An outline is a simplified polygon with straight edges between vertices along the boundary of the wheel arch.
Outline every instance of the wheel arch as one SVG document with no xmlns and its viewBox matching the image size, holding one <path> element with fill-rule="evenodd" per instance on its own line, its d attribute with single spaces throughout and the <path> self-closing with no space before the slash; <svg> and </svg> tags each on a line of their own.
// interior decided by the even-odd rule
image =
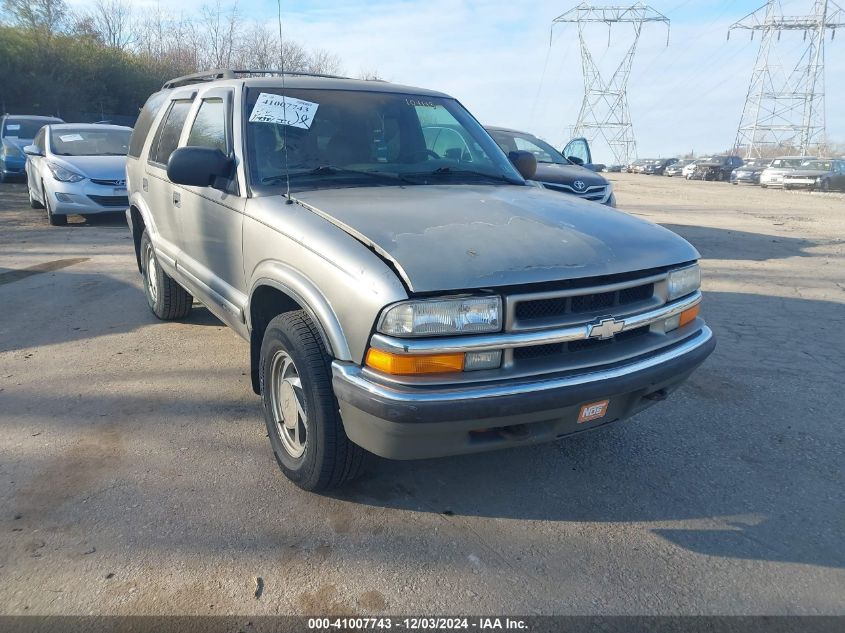
<svg viewBox="0 0 845 633">
<path fill-rule="evenodd" d="M 305 278 L 300 274 L 279 263 L 261 266 L 263 274 L 256 279 L 250 290 L 248 308 L 245 312 L 250 336 L 250 359 L 252 387 L 256 393 L 260 393 L 259 376 L 259 366 L 261 345 L 266 327 L 272 319 L 282 313 L 302 309 L 311 317 L 327 349 L 334 359 L 351 360 L 351 355 L 347 341 L 339 321 L 328 300 Z"/>
</svg>

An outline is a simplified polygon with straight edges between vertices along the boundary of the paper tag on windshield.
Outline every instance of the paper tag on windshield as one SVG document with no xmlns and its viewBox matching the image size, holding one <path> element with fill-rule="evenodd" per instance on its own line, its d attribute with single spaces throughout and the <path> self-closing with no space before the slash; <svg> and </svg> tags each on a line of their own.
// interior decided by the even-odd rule
<svg viewBox="0 0 845 633">
<path fill-rule="evenodd" d="M 317 111 L 319 104 L 290 97 L 267 93 L 260 93 L 250 116 L 249 122 L 271 123 L 306 129 L 310 129 Z"/>
<path fill-rule="evenodd" d="M 67 135 L 60 135 L 59 139 L 60 138 L 62 142 L 67 142 L 82 141 L 83 137 L 79 134 L 69 134 Z"/>
<path fill-rule="evenodd" d="M 6 129 L 9 131 L 15 131 L 20 130 L 20 124 L 7 124 Z"/>
</svg>

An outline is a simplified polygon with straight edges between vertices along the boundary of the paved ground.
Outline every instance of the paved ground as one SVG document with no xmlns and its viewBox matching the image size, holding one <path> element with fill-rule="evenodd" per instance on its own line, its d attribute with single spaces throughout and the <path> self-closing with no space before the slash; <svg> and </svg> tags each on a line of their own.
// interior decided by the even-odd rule
<svg viewBox="0 0 845 633">
<path fill-rule="evenodd" d="M 580 614 L 845 613 L 845 488 L 843 480 L 845 337 L 845 195 L 815 196 L 623 174 L 614 175 L 620 206 L 677 230 L 700 249 L 706 274 L 704 314 L 720 339 L 715 355 L 674 398 L 626 423 L 550 445 L 487 455 L 411 463 L 375 463 L 368 476 L 341 495 L 321 497 L 299 491 L 278 472 L 271 455 L 257 401 L 249 386 L 247 346 L 200 307 L 183 323 L 158 323 L 145 306 L 128 236 L 120 218 L 48 228 L 41 213 L 27 208 L 23 185 L 0 185 L 0 613 L 179 613 L 576 613 Z M 259 576 L 264 592 L 254 597 Z"/>
</svg>

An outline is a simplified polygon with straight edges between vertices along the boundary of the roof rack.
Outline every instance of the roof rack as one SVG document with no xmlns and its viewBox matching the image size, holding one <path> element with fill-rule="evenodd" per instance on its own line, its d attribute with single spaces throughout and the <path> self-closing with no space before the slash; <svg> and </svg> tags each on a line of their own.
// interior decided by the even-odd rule
<svg viewBox="0 0 845 633">
<path fill-rule="evenodd" d="M 249 77 L 273 75 L 301 76 L 308 77 L 339 79 L 350 79 L 342 76 L 295 71 L 287 71 L 268 69 L 216 69 L 196 73 L 172 79 L 168 81 L 163 85 L 162 89 L 170 89 L 200 83 L 224 79 L 235 79 L 239 77 Z"/>
</svg>

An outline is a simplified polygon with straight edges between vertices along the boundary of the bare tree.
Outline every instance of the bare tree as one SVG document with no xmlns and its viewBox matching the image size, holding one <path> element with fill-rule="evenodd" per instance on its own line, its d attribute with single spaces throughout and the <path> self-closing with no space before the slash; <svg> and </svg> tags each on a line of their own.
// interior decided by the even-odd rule
<svg viewBox="0 0 845 633">
<path fill-rule="evenodd" d="M 132 9 L 131 0 L 97 0 L 93 9 L 89 14 L 95 30 L 104 46 L 125 50 L 131 46 L 137 39 L 137 33 L 132 18 Z"/>
<path fill-rule="evenodd" d="M 236 42 L 241 34 L 241 21 L 237 3 L 225 10 L 222 6 L 220 0 L 214 5 L 203 5 L 201 12 L 200 24 L 204 38 L 205 48 L 204 52 L 209 66 L 216 68 L 231 66 L 236 52 Z"/>
<path fill-rule="evenodd" d="M 17 25 L 22 27 L 40 31 L 50 35 L 60 32 L 66 26 L 68 15 L 68 8 L 65 0 L 3 0 L 3 5 L 6 11 Z"/>
<path fill-rule="evenodd" d="M 307 71 L 320 74 L 337 74 L 340 72 L 341 64 L 340 58 L 336 55 L 323 49 L 315 49 L 310 53 Z"/>
</svg>

